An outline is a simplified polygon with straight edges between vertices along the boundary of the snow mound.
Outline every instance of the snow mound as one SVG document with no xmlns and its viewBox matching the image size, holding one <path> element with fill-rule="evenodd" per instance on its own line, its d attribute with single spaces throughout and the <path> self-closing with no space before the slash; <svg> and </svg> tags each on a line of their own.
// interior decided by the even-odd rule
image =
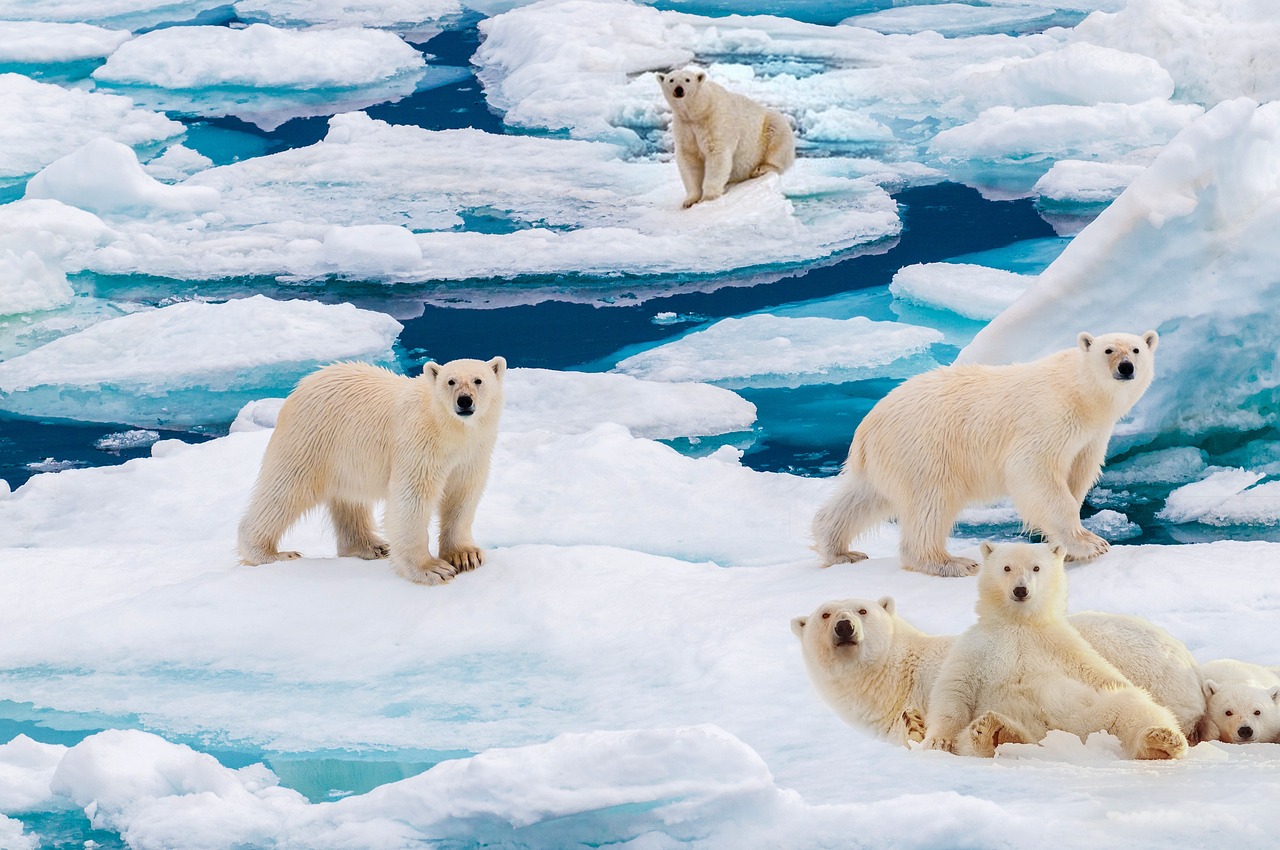
<svg viewBox="0 0 1280 850">
<path fill-rule="evenodd" d="M 260 23 L 240 29 L 212 26 L 171 27 L 147 32 L 122 45 L 92 76 L 100 82 L 171 89 L 226 87 L 277 89 L 316 89 L 351 88 L 375 84 L 423 68 L 423 56 L 393 33 L 358 28 L 296 31 L 280 29 Z"/>
<path fill-rule="evenodd" d="M 68 62 L 107 57 L 132 36 L 127 31 L 111 30 L 82 23 L 50 23 L 34 21 L 0 20 L 0 63 L 45 64 Z"/>
<path fill-rule="evenodd" d="M 114 95 L 94 93 L 37 82 L 20 74 L 0 74 L 0 180 L 33 174 L 49 163 L 84 146 L 88 142 L 103 136 L 130 146 L 154 144 L 181 134 L 184 126 L 159 114 L 135 108 L 131 99 Z"/>
<path fill-rule="evenodd" d="M 144 171 L 132 149 L 116 141 L 100 138 L 51 163 L 28 181 L 25 198 L 50 199 L 96 213 L 151 212 L 196 213 L 208 211 L 218 207 L 218 190 L 202 186 L 177 186 L 161 183 Z"/>
<path fill-rule="evenodd" d="M 93 214 L 51 200 L 24 200 L 0 206 L 0 316 L 56 309 L 72 302 L 73 292 L 64 272 L 74 270 L 75 263 L 68 261 L 68 257 L 77 247 L 102 245 L 109 240 L 112 231 Z"/>
<path fill-rule="evenodd" d="M 189 426 L 229 422 L 250 398 L 289 389 L 296 380 L 321 365 L 340 359 L 365 359 L 388 364 L 395 362 L 390 348 L 402 326 L 384 314 L 360 310 L 347 304 L 329 305 L 303 301 L 275 301 L 260 295 L 219 304 L 186 302 L 109 320 L 52 342 L 0 364 L 0 409 L 27 415 L 61 417 L 145 426 L 166 425 Z"/>
<path fill-rule="evenodd" d="M 1157 518 L 1170 523 L 1183 523 L 1192 521 L 1213 511 L 1228 500 L 1251 487 L 1264 477 L 1261 473 L 1240 469 L 1225 469 L 1211 470 L 1209 475 L 1202 480 L 1181 486 L 1169 494 L 1164 505 Z"/>
<path fill-rule="evenodd" d="M 835 383 L 888 374 L 906 376 L 934 365 L 927 356 L 928 347 L 943 340 L 942 334 L 934 329 L 891 322 L 876 322 L 861 316 L 843 320 L 813 317 L 790 318 L 762 314 L 726 319 L 676 340 L 629 357 L 616 364 L 618 371 L 652 380 L 675 381 L 708 381 L 733 386 L 796 386 L 809 383 Z"/>
<path fill-rule="evenodd" d="M 967 263 L 928 263 L 905 266 L 896 272 L 888 290 L 894 297 L 924 306 L 946 310 L 968 318 L 983 321 L 992 319 L 1022 295 L 1035 281 L 1035 277 Z"/>
<path fill-rule="evenodd" d="M 896 235 L 900 227 L 894 200 L 870 179 L 832 176 L 830 163 L 799 166 L 780 183 L 774 174 L 735 186 L 720 200 L 681 210 L 682 189 L 674 163 L 621 160 L 614 145 L 460 130 L 435 132 L 409 126 L 395 126 L 356 113 L 334 116 L 324 142 L 200 172 L 183 183 L 181 188 L 208 187 L 221 195 L 220 208 L 196 224 L 112 218 L 121 235 L 107 250 L 89 253 L 90 269 L 107 273 L 142 273 L 194 280 L 255 274 L 315 279 L 335 275 L 388 281 L 451 280 L 573 273 L 615 278 L 620 274 L 712 274 L 753 266 L 805 262 Z M 499 226 L 473 231 L 463 229 L 473 213 L 500 220 Z"/>
<path fill-rule="evenodd" d="M 1177 136 L 1116 201 L 1078 235 L 1025 295 L 989 324 L 959 356 L 965 362 L 1006 362 L 1013 357 L 1028 360 L 1070 345 L 1077 330 L 1141 332 L 1152 327 L 1163 333 L 1156 356 L 1157 377 L 1122 432 L 1130 443 L 1162 434 L 1200 435 L 1216 430 L 1252 430 L 1275 422 L 1280 376 L 1274 354 L 1280 343 L 1273 312 L 1280 295 L 1280 246 L 1272 236 L 1280 226 L 1280 106 L 1240 99 L 1220 104 Z"/>
<path fill-rule="evenodd" d="M 708 436 L 750 429 L 757 413 L 754 405 L 730 391 L 705 384 L 646 381 L 622 374 L 566 372 L 541 369 L 509 369 L 504 384 L 505 405 L 501 424 L 504 431 L 546 430 L 564 434 L 583 433 L 605 422 L 622 425 L 638 437 L 665 439 L 683 436 Z"/>
<path fill-rule="evenodd" d="M 1033 191 L 1043 199 L 1058 203 L 1097 204 L 1109 203 L 1121 194 L 1145 169 L 1147 165 L 1121 162 L 1096 162 L 1080 160 L 1059 160 L 1034 184 Z"/>
<path fill-rule="evenodd" d="M 1254 525 L 1273 526 L 1280 522 L 1280 481 L 1269 481 L 1230 496 L 1196 517 L 1196 521 L 1209 525 L 1220 526 Z"/>
</svg>

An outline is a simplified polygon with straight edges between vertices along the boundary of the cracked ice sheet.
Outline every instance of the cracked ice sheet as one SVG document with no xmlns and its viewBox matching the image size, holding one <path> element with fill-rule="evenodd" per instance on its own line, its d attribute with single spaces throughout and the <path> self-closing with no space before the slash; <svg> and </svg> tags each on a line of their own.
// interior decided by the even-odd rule
<svg viewBox="0 0 1280 850">
<path fill-rule="evenodd" d="M 472 130 L 432 131 L 388 124 L 354 113 L 333 117 L 327 139 L 315 145 L 203 171 L 179 185 L 213 187 L 220 193 L 221 206 L 196 218 L 114 216 L 105 219 L 120 237 L 102 249 L 91 248 L 72 259 L 88 270 L 116 274 L 151 274 L 191 280 L 250 275 L 276 275 L 312 279 L 334 275 L 397 282 L 573 273 L 594 276 L 712 274 L 757 266 L 784 266 L 808 262 L 896 235 L 901 227 L 893 199 L 870 179 L 861 177 L 868 165 L 861 160 L 802 163 L 780 180 L 772 174 L 734 187 L 722 200 L 680 210 L 683 194 L 675 163 L 622 161 L 615 146 L 591 142 L 494 135 Z M 464 214 L 493 215 L 509 223 L 510 233 L 461 232 Z"/>
<path fill-rule="evenodd" d="M 1069 29 L 1019 37 L 992 35 L 950 40 L 932 32 L 889 36 L 856 26 L 820 26 L 766 16 L 709 18 L 607 0 L 569 0 L 524 7 L 481 23 L 486 38 L 475 56 L 489 101 L 512 126 L 569 131 L 576 137 L 614 140 L 638 150 L 669 149 L 668 112 L 653 73 L 695 61 L 708 65 L 712 78 L 792 117 L 802 148 L 824 149 L 843 134 L 831 132 L 832 118 L 843 115 L 850 128 L 843 135 L 886 158 L 923 161 L 982 187 L 993 182 L 1003 195 L 1025 194 L 1054 159 L 1087 154 L 1105 160 L 1119 159 L 1136 148 L 1164 142 L 1202 111 L 1198 105 L 1171 103 L 1175 82 L 1153 58 L 1084 42 L 1067 43 Z M 1087 138 L 1058 135 L 1081 121 L 1091 129 Z M 930 144 L 942 131 L 960 134 L 936 149 Z M 961 142 L 979 135 L 995 145 L 989 150 Z"/>
<path fill-rule="evenodd" d="M 485 566 L 437 589 L 408 585 L 384 563 L 332 558 L 332 538 L 313 517 L 288 538 L 309 560 L 248 568 L 235 566 L 231 540 L 269 432 L 240 434 L 134 461 L 120 467 L 38 475 L 0 506 L 0 670 L 7 698 L 55 708 L 127 716 L 164 735 L 256 742 L 271 750 L 399 747 L 484 753 L 338 803 L 308 805 L 259 767 L 235 772 L 143 732 L 106 732 L 71 750 L 12 744 L 0 749 L 0 772 L 16 773 L 27 809 L 96 803 L 104 824 L 126 832 L 135 847 L 161 847 L 181 833 L 218 849 L 285 838 L 304 846 L 373 841 L 397 848 L 423 838 L 485 835 L 518 843 L 572 836 L 598 845 L 651 832 L 713 848 L 775 834 L 838 846 L 855 832 L 879 846 L 1162 847 L 1199 837 L 1267 848 L 1275 833 L 1257 818 L 1277 792 L 1278 747 L 1202 744 L 1180 763 L 1123 762 L 1105 736 L 1083 744 L 1061 736 L 989 761 L 906 751 L 842 725 L 811 692 L 788 620 L 833 597 L 894 595 L 904 617 L 932 633 L 955 633 L 971 623 L 975 579 L 937 579 L 897 569 L 891 529 L 872 534 L 868 563 L 822 571 L 807 550 L 806 524 L 831 482 L 748 471 L 729 458 L 691 459 L 612 427 L 578 435 L 503 435 L 476 534 L 491 551 Z M 1242 600 L 1237 587 L 1272 588 L 1280 546 L 1231 542 L 1179 547 L 1117 547 L 1101 560 L 1070 568 L 1072 610 L 1101 609 L 1146 616 L 1183 639 L 1201 660 L 1225 655 L 1276 664 L 1269 636 L 1276 595 L 1263 590 Z M 851 763 L 878 782 L 856 789 L 831 779 Z M 738 566 L 726 570 L 705 561 L 716 548 Z M 584 505 L 610 500 L 599 515 L 577 518 Z M 429 805 L 451 787 L 447 812 Z M 940 815 L 920 825 L 921 805 Z"/>
</svg>

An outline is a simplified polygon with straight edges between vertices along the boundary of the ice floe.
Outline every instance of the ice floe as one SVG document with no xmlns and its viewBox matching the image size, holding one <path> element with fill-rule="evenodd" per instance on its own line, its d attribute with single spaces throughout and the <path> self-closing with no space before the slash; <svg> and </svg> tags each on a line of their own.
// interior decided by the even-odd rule
<svg viewBox="0 0 1280 850">
<path fill-rule="evenodd" d="M 52 22 L 87 22 L 123 30 L 143 29 L 166 23 L 184 23 L 196 20 L 202 15 L 214 13 L 227 7 L 225 0 L 0 0 L 0 18 L 11 20 L 30 20 Z"/>
<path fill-rule="evenodd" d="M 971 319 L 986 321 L 992 319 L 1022 295 L 1035 282 L 1035 277 L 968 263 L 929 263 L 905 266 L 896 272 L 889 288 L 894 297 L 923 306 L 946 310 Z"/>
<path fill-rule="evenodd" d="M 106 29 L 82 23 L 49 23 L 37 21 L 18 21 L 0 20 L 0 63 L 29 64 L 61 63 L 81 60 L 106 58 L 132 36 L 128 31 Z"/>
<path fill-rule="evenodd" d="M 205 212 L 218 207 L 218 190 L 200 186 L 178 186 L 161 183 L 143 170 L 132 148 L 106 138 L 99 138 L 48 165 L 28 181 L 25 196 L 30 199 L 50 199 L 94 213 L 163 212 L 186 213 Z"/>
<path fill-rule="evenodd" d="M 390 3 L 378 0 L 269 0 L 236 0 L 235 7 L 238 17 L 248 21 L 262 21 L 277 26 L 355 26 L 383 28 L 413 34 L 420 38 L 430 35 L 440 21 L 463 13 L 462 4 L 456 0 L 394 0 Z"/>
<path fill-rule="evenodd" d="M 1264 477 L 1261 473 L 1240 469 L 1216 469 L 1210 468 L 1206 477 L 1201 480 L 1181 486 L 1169 494 L 1158 517 L 1171 523 L 1181 523 L 1194 520 L 1212 511 L 1228 500 L 1255 484 Z"/>
<path fill-rule="evenodd" d="M 1273 234 L 1280 225 L 1280 106 L 1240 99 L 1220 104 L 1180 134 L 1098 219 L 1081 232 L 1027 293 L 988 325 L 960 355 L 962 360 L 1002 362 L 1014 357 L 1028 359 L 1072 345 L 1076 331 L 1161 330 L 1155 381 L 1122 429 L 1129 442 L 1173 432 L 1194 436 L 1218 429 L 1248 430 L 1275 423 L 1278 376 L 1274 353 L 1280 345 L 1272 312 L 1280 282 L 1274 271 L 1280 262 Z"/>
<path fill-rule="evenodd" d="M 906 377 L 932 365 L 927 353 L 930 346 L 943 340 L 943 335 L 935 329 L 892 322 L 877 322 L 861 316 L 843 320 L 814 317 L 788 318 L 765 313 L 738 318 L 729 318 L 665 344 L 625 358 L 616 365 L 618 371 L 652 380 L 681 381 L 706 381 L 734 387 L 796 386 L 808 383 L 835 383 L 888 374 Z"/>
<path fill-rule="evenodd" d="M 39 82 L 18 74 L 0 74 L 0 183 L 33 174 L 52 161 L 72 152 L 100 136 L 134 147 L 153 146 L 183 133 L 182 125 L 159 114 L 136 108 L 130 99 L 115 95 L 95 93 Z"/>
<path fill-rule="evenodd" d="M 229 422 L 250 398 L 289 389 L 302 376 L 317 367 L 339 359 L 366 359 L 387 364 L 395 362 L 391 347 L 402 326 L 384 314 L 357 309 L 347 304 L 329 305 L 303 301 L 274 301 L 261 295 L 220 303 L 185 302 L 109 320 L 0 363 L 0 409 L 28 415 L 144 425 L 194 426 Z"/>
<path fill-rule="evenodd" d="M 64 271 L 67 257 L 75 247 L 103 244 L 112 232 L 92 214 L 49 200 L 29 200 L 0 206 L 0 317 L 62 307 L 70 303 L 74 294 Z"/>
</svg>

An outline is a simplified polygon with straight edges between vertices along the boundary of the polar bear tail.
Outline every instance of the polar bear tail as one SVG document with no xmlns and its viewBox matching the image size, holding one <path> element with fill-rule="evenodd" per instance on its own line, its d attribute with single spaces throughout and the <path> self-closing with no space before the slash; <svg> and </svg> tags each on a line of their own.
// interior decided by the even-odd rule
<svg viewBox="0 0 1280 850">
<path fill-rule="evenodd" d="M 872 526 L 890 517 L 891 507 L 871 484 L 863 472 L 847 468 L 837 478 L 836 491 L 817 513 L 813 521 L 812 532 L 815 547 L 825 567 L 837 563 L 855 562 L 866 558 L 866 554 L 850 551 L 849 545 L 853 539 Z"/>
</svg>

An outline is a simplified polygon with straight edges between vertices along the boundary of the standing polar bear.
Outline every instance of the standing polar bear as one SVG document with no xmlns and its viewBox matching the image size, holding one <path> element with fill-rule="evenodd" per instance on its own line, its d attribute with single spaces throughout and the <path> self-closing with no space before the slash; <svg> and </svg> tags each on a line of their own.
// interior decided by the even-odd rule
<svg viewBox="0 0 1280 850">
<path fill-rule="evenodd" d="M 1116 735 L 1130 759 L 1170 759 L 1184 756 L 1188 743 L 1173 714 L 1132 683 L 1096 651 L 1066 619 L 1066 581 L 1062 549 L 1042 544 L 984 544 L 980 547 L 985 559 L 979 574 L 978 622 L 958 638 L 941 666 L 929 696 L 924 747 L 962 754 L 992 756 L 1001 743 L 1037 743 L 1051 730 L 1064 730 L 1084 738 L 1099 730 Z"/>
<path fill-rule="evenodd" d="M 687 208 L 701 201 L 715 200 L 723 195 L 727 185 L 772 172 L 780 174 L 790 168 L 795 158 L 795 144 L 793 132 L 785 117 L 776 111 L 766 109 L 745 96 L 730 92 L 707 78 L 705 70 L 689 68 L 657 76 L 663 92 L 673 112 L 672 128 L 675 142 L 675 156 L 687 195 L 682 205 Z"/>
<path fill-rule="evenodd" d="M 1158 334 L 1149 330 L 1141 336 L 1117 332 L 1096 337 L 1081 332 L 1077 346 L 1028 363 L 998 366 L 975 364 L 945 366 L 906 380 L 877 403 L 857 428 L 833 497 L 818 511 L 813 524 L 814 543 L 824 565 L 864 560 L 866 554 L 849 550 L 850 540 L 880 521 L 896 517 L 900 527 L 900 555 L 903 568 L 941 576 L 973 575 L 978 562 L 948 553 L 945 542 L 957 516 L 967 503 L 1010 496 L 1026 527 L 1040 531 L 1049 543 L 1061 546 L 1070 560 L 1086 560 L 1107 552 L 1109 543 L 1082 527 L 1079 514 L 1084 497 L 1099 475 L 1114 424 L 1132 408 L 1152 382 Z"/>
<path fill-rule="evenodd" d="M 816 691 L 835 713 L 848 723 L 900 744 L 923 740 L 931 689 L 957 637 L 926 634 L 901 617 L 891 596 L 879 600 L 849 599 L 825 602 L 810 615 L 792 618 L 791 629 L 800 639 L 805 666 Z M 1133 683 L 1147 690 L 1156 702 L 1172 711 L 1183 734 L 1191 741 L 1202 740 L 1206 701 L 1199 666 L 1187 647 L 1160 627 L 1135 616 L 1082 611 L 1067 620 L 1095 650 Z"/>
<path fill-rule="evenodd" d="M 299 558 L 299 552 L 278 552 L 279 539 L 298 518 L 321 503 L 327 505 L 338 540 L 338 555 L 372 559 L 390 556 L 399 575 L 422 584 L 437 584 L 481 565 L 484 556 L 472 539 L 471 527 L 486 480 L 502 407 L 506 361 L 498 356 L 490 361 L 456 360 L 442 365 L 427 363 L 421 376 L 410 378 L 364 363 L 335 364 L 304 378 L 283 404 L 249 505 L 239 527 L 239 553 L 245 565 Z M 386 542 L 375 531 L 371 506 L 385 499 Z M 428 535 L 432 515 L 439 511 L 439 557 L 430 554 Z"/>
</svg>

